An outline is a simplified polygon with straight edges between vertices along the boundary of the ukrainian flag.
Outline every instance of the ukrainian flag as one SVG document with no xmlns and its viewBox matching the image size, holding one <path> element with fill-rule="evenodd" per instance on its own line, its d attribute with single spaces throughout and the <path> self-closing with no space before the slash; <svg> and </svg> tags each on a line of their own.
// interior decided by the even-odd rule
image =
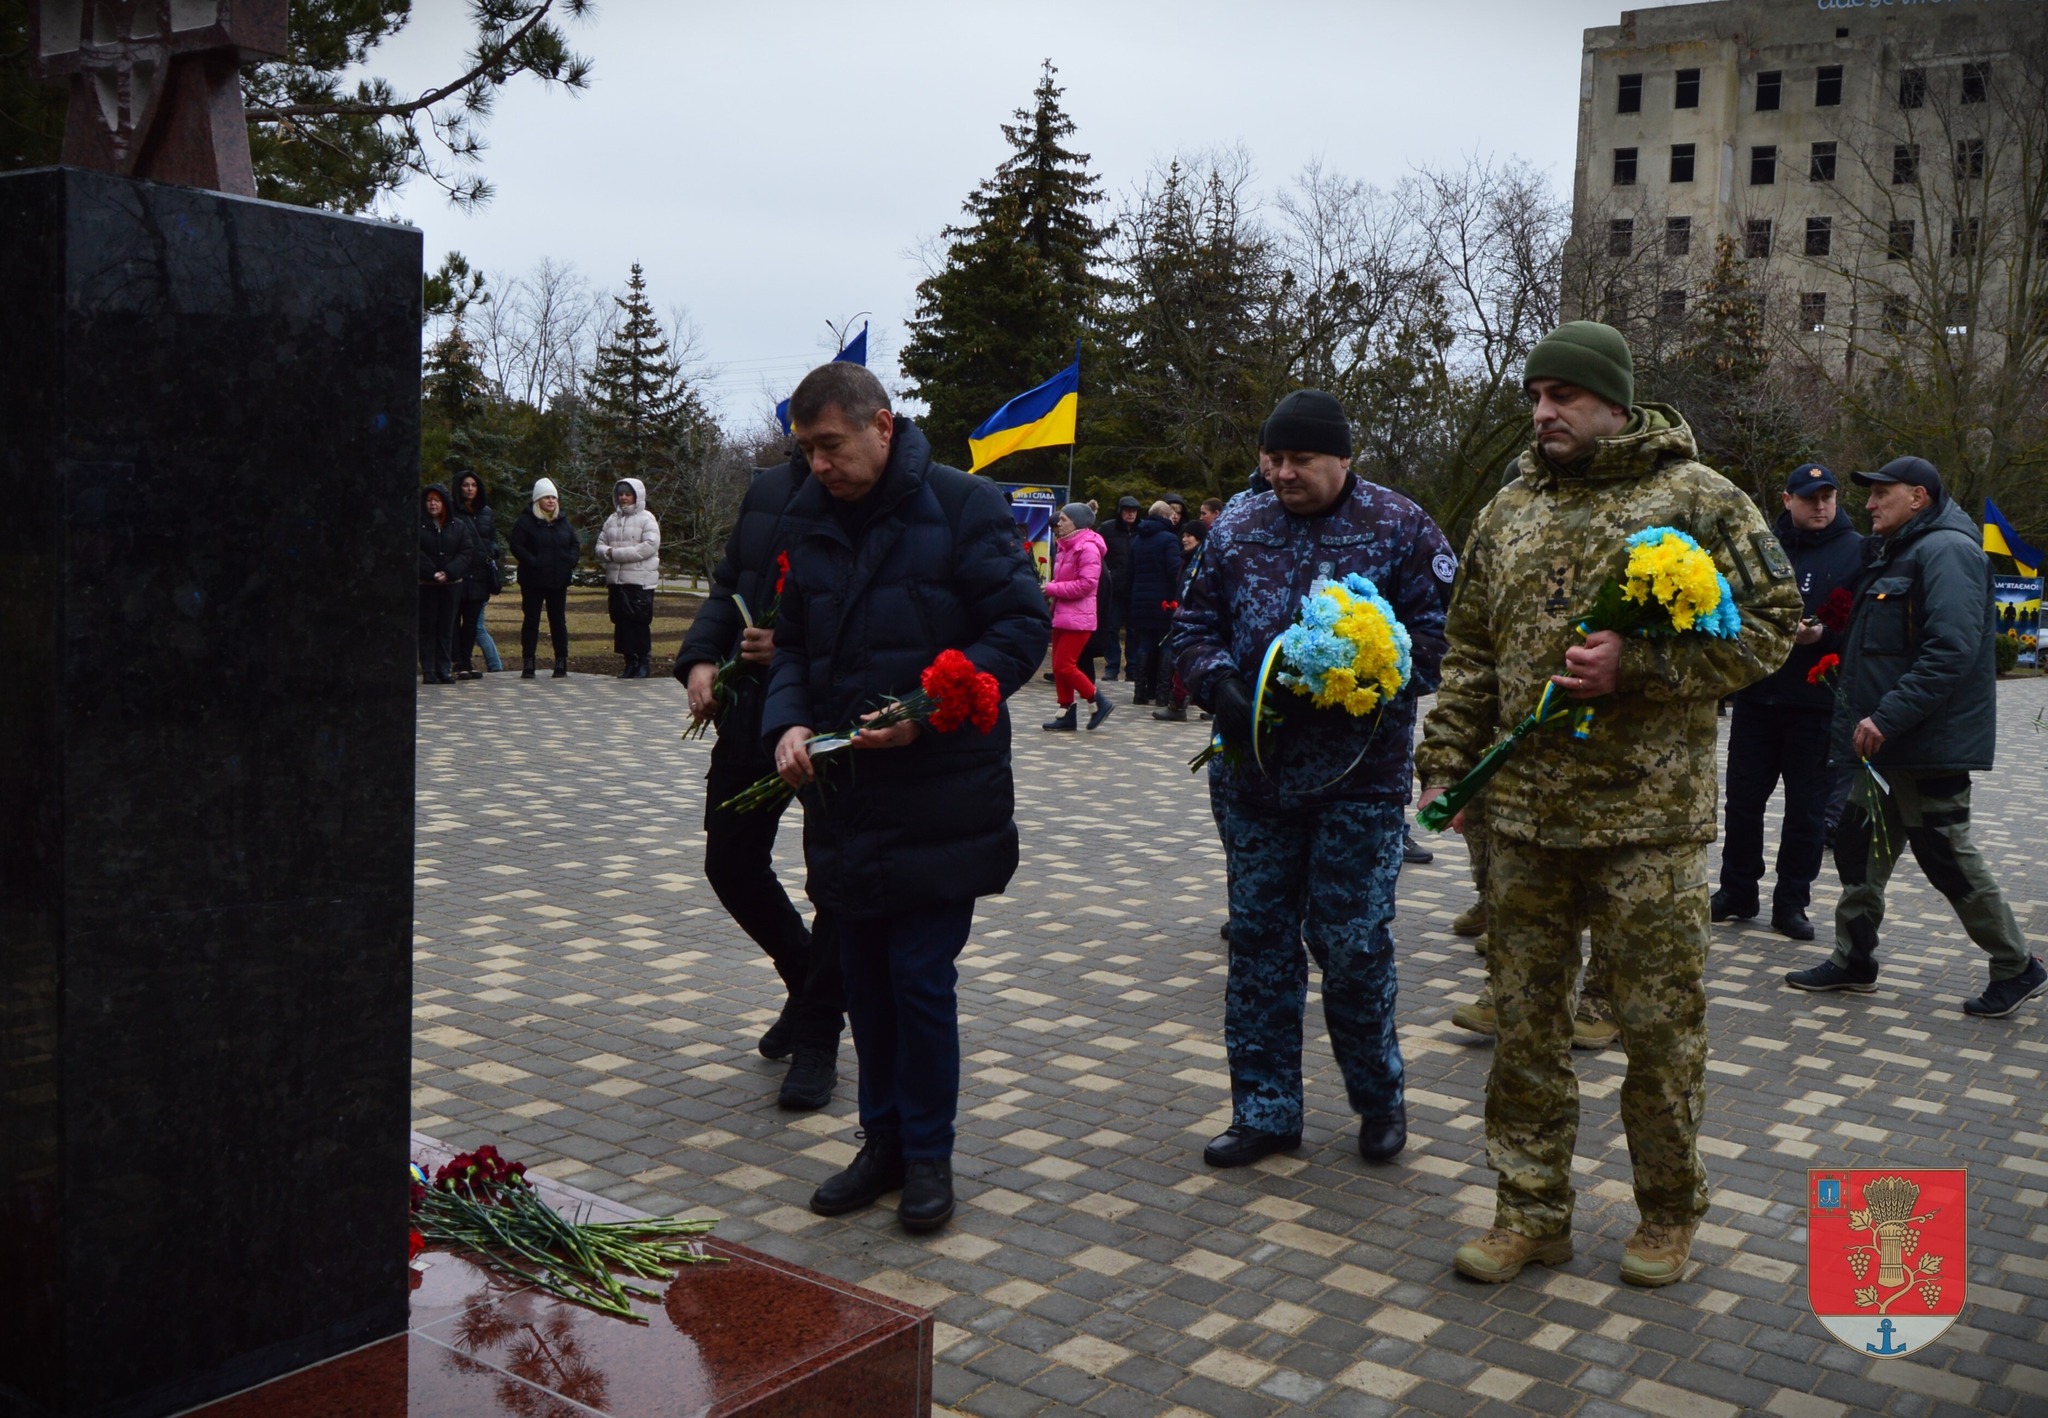
<svg viewBox="0 0 2048 1418">
<path fill-rule="evenodd" d="M 2021 575 L 2030 577 L 2038 575 L 2044 558 L 2040 551 L 2023 541 L 1988 497 L 1985 501 L 1985 517 L 1983 525 L 1983 546 L 1986 551 L 2007 555 L 2013 558 Z"/>
<path fill-rule="evenodd" d="M 970 471 L 977 471 L 1005 456 L 1025 449 L 1074 444 L 1076 436 L 1079 374 L 1079 359 L 1048 381 L 1008 401 L 968 436 L 972 458 Z"/>
</svg>

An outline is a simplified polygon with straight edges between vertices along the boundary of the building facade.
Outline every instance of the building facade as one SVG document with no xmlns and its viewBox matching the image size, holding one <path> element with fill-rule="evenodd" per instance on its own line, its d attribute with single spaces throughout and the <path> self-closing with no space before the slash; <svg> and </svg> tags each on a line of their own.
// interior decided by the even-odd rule
<svg viewBox="0 0 2048 1418">
<path fill-rule="evenodd" d="M 1733 240 L 1746 279 L 1766 303 L 1771 340 L 1838 375 L 1925 341 L 2008 337 L 2016 308 L 2048 321 L 2041 271 L 2048 268 L 2048 0 L 1719 0 L 1624 12 L 1618 24 L 1585 30 L 1574 203 L 1574 252 L 1593 278 L 1576 288 L 1574 314 L 1629 316 L 1674 327 L 1698 292 L 1721 236 Z"/>
</svg>

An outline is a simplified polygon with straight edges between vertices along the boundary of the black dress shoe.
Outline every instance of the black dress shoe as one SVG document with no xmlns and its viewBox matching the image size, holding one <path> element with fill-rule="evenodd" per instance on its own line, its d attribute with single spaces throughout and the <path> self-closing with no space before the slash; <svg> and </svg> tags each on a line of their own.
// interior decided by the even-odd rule
<svg viewBox="0 0 2048 1418">
<path fill-rule="evenodd" d="M 802 1111 L 816 1110 L 825 1106 L 831 1101 L 838 1078 L 836 1067 L 837 1049 L 807 1045 L 796 1048 L 794 1060 L 779 1091 L 778 1104 L 783 1109 Z"/>
<path fill-rule="evenodd" d="M 949 1158 L 917 1158 L 906 1161 L 898 1212 L 900 1224 L 908 1231 L 918 1233 L 936 1230 L 950 1220 L 954 1212 L 955 1202 Z"/>
<path fill-rule="evenodd" d="M 1300 1145 L 1301 1133 L 1274 1134 L 1234 1123 L 1230 1128 L 1210 1142 L 1204 1149 L 1203 1158 L 1208 1165 L 1219 1167 L 1236 1167 L 1248 1165 L 1267 1155 L 1293 1150 Z"/>
<path fill-rule="evenodd" d="M 1749 920 L 1754 918 L 1759 911 L 1754 898 L 1746 903 L 1738 903 L 1726 889 L 1717 889 L 1710 898 L 1710 920 L 1715 923 L 1731 920 Z"/>
<path fill-rule="evenodd" d="M 1404 833 L 1404 843 L 1403 858 L 1404 864 L 1427 864 L 1433 861 L 1434 857 L 1433 851 L 1416 842 L 1412 835 Z"/>
<path fill-rule="evenodd" d="M 810 1202 L 810 1210 L 822 1216 L 835 1216 L 867 1207 L 888 1192 L 897 1190 L 905 1185 L 905 1163 L 902 1156 L 900 1139 L 894 1135 L 865 1136 L 865 1142 L 860 1152 L 849 1166 L 829 1179 L 818 1188 Z"/>
<path fill-rule="evenodd" d="M 1361 1157 L 1367 1162 L 1376 1163 L 1389 1162 L 1399 1155 L 1406 1143 L 1405 1112 L 1387 1118 L 1362 1120 L 1358 1144 Z"/>
<path fill-rule="evenodd" d="M 1815 930 L 1803 908 L 1781 908 L 1773 912 L 1771 926 L 1774 931 L 1796 941 L 1809 942 L 1815 940 Z"/>
</svg>

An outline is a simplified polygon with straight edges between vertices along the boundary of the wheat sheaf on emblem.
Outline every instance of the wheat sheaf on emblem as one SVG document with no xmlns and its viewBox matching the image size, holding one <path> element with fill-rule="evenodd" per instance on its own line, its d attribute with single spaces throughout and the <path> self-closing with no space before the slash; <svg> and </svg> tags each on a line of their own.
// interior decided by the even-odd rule
<svg viewBox="0 0 2048 1418">
<path fill-rule="evenodd" d="M 1930 1311 L 1939 1301 L 1941 1256 L 1917 1253 L 1922 1232 L 1917 1228 L 1939 1212 L 1914 1213 L 1921 1187 L 1904 1177 L 1890 1176 L 1867 1182 L 1862 1189 L 1864 1206 L 1851 1212 L 1849 1224 L 1852 1231 L 1869 1233 L 1874 1244 L 1851 1246 L 1847 1260 L 1857 1281 L 1865 1280 L 1875 1258 L 1877 1269 L 1875 1284 L 1860 1287 L 1853 1292 L 1856 1305 L 1883 1313 L 1908 1293 L 1917 1293 Z"/>
</svg>

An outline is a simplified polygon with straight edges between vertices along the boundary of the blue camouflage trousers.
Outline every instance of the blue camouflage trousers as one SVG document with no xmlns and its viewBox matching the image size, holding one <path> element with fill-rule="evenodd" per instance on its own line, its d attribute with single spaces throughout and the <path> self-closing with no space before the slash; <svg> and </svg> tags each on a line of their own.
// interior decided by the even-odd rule
<svg viewBox="0 0 2048 1418">
<path fill-rule="evenodd" d="M 1403 1067 L 1395 1026 L 1396 978 L 1391 927 L 1403 844 L 1403 807 L 1396 802 L 1341 802 L 1280 812 L 1262 810 L 1226 797 L 1221 827 L 1229 873 L 1230 940 L 1225 1023 L 1235 1123 L 1273 1134 L 1297 1134 L 1304 1122 L 1302 1047 L 1310 954 L 1322 972 L 1325 1018 L 1352 1110 L 1365 1119 L 1382 1120 L 1404 1112 Z"/>
</svg>

